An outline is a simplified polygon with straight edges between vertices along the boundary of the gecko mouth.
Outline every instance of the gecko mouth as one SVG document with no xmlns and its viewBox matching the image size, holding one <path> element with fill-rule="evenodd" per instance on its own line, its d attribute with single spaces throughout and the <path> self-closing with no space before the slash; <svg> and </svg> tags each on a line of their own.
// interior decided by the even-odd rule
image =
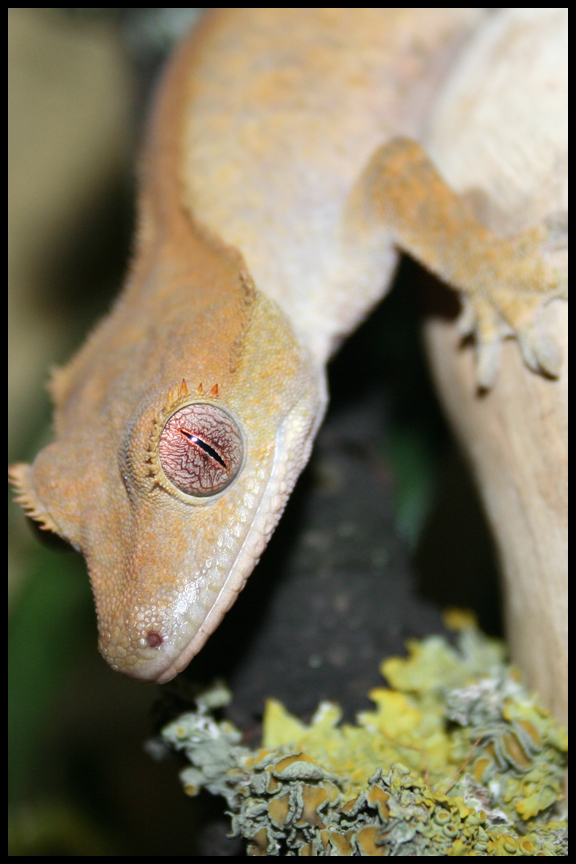
<svg viewBox="0 0 576 864">
<path fill-rule="evenodd" d="M 175 655 L 165 658 L 158 657 L 158 662 L 153 661 L 136 670 L 133 677 L 159 684 L 164 684 L 169 682 L 187 667 L 191 661 L 201 650 L 210 636 L 219 625 L 227 610 L 217 610 L 213 608 L 208 614 L 198 630 L 182 650 Z M 151 632 L 147 638 L 148 644 L 154 648 L 162 648 L 162 637 L 159 633 Z M 237 596 L 237 592 L 233 590 L 229 606 L 232 605 Z M 250 574 L 246 573 L 242 585 Z"/>
<path fill-rule="evenodd" d="M 220 593 L 219 602 L 215 603 L 198 629 L 187 644 L 172 660 L 169 665 L 152 679 L 159 684 L 165 684 L 186 668 L 194 657 L 199 653 L 212 633 L 217 629 L 226 614 L 236 600 L 246 581 L 252 572 L 267 543 L 268 537 L 255 531 L 258 540 L 250 542 L 249 534 L 230 574 Z"/>
<path fill-rule="evenodd" d="M 169 667 L 154 679 L 155 683 L 160 684 L 164 684 L 169 682 L 188 666 L 189 663 L 195 655 L 201 648 L 206 640 L 205 638 L 201 645 L 193 651 L 189 651 L 189 646 L 174 660 L 172 662 Z"/>
<path fill-rule="evenodd" d="M 158 655 L 150 657 L 149 651 L 146 660 L 142 659 L 133 665 L 124 665 L 103 652 L 105 658 L 115 671 L 119 671 L 125 674 L 130 678 L 144 682 L 163 684 L 169 682 L 180 672 L 184 670 L 191 660 L 200 650 L 210 634 L 206 633 L 200 641 L 197 634 L 181 651 L 172 651 L 159 632 L 155 631 L 150 631 L 145 638 L 149 648 L 158 650 Z"/>
</svg>

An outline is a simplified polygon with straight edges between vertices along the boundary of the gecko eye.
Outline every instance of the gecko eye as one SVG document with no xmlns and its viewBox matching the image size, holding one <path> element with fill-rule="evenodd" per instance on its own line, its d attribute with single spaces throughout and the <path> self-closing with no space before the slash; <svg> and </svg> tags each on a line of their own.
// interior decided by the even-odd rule
<svg viewBox="0 0 576 864">
<path fill-rule="evenodd" d="M 159 457 L 164 474 L 173 485 L 186 494 L 197 497 L 208 497 L 219 493 L 231 483 L 241 468 L 244 450 L 243 437 L 237 424 L 229 413 L 221 407 L 207 403 L 193 403 L 178 410 L 169 418 L 162 431 L 159 443 Z"/>
</svg>

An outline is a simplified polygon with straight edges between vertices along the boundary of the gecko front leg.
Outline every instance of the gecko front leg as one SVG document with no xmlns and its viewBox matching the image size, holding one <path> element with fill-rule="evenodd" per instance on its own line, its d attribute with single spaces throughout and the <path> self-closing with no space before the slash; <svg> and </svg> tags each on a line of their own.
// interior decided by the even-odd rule
<svg viewBox="0 0 576 864">
<path fill-rule="evenodd" d="M 396 244 L 444 281 L 461 292 L 463 308 L 458 327 L 462 335 L 474 334 L 476 339 L 477 379 L 480 388 L 490 388 L 497 374 L 501 341 L 508 335 L 516 335 L 525 362 L 532 370 L 556 377 L 562 364 L 560 351 L 540 321 L 540 310 L 549 300 L 567 297 L 567 274 L 557 256 L 566 247 L 567 219 L 555 218 L 509 238 L 499 237 L 481 224 L 463 199 L 445 183 L 420 144 L 408 138 L 398 137 L 379 148 L 371 159 L 351 197 L 347 223 L 348 237 L 359 231 L 384 230 Z"/>
</svg>

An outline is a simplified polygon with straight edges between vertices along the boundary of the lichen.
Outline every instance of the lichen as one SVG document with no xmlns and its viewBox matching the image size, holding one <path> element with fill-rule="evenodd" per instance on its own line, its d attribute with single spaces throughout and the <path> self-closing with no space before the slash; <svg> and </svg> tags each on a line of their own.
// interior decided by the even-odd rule
<svg viewBox="0 0 576 864">
<path fill-rule="evenodd" d="M 341 712 L 337 705 L 322 702 L 309 725 L 302 723 L 275 700 L 267 701 L 261 749 L 251 750 L 241 745 L 241 733 L 229 722 L 216 720 L 212 713 L 232 698 L 221 685 L 198 698 L 198 710 L 184 715 L 163 730 L 164 741 L 185 753 L 191 765 L 180 774 L 187 794 L 195 795 L 202 789 L 225 798 L 232 816 L 231 834 L 246 838 L 248 855 L 376 856 L 381 855 L 567 855 L 567 828 L 559 809 L 567 749 L 566 733 L 522 686 L 514 669 L 505 664 L 503 645 L 482 635 L 470 618 L 458 613 L 449 620 L 459 630 L 456 649 L 437 635 L 408 645 L 409 657 L 385 660 L 380 669 L 390 685 L 370 692 L 376 710 L 359 714 L 356 725 L 340 724 Z"/>
</svg>

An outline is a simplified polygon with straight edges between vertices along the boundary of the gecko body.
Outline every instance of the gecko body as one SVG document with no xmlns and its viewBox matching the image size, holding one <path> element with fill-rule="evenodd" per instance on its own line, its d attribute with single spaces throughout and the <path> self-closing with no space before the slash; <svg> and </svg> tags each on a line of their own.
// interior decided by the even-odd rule
<svg viewBox="0 0 576 864">
<path fill-rule="evenodd" d="M 456 55 L 486 12 L 479 9 L 229 9 L 211 13 L 171 59 L 155 101 L 143 162 L 136 251 L 123 294 L 80 351 L 52 380 L 56 436 L 30 466 L 16 465 L 11 472 L 23 507 L 40 525 L 61 535 L 86 556 L 98 614 L 100 651 L 114 669 L 143 680 L 168 681 L 188 664 L 231 606 L 264 549 L 309 454 L 326 406 L 325 364 L 337 346 L 386 292 L 397 260 L 398 246 L 464 293 L 467 327 L 476 334 L 479 383 L 488 386 L 496 373 L 500 340 L 511 331 L 518 337 L 525 360 L 533 368 L 555 375 L 560 362 L 552 343 L 536 324 L 542 303 L 565 292 L 565 284 L 542 253 L 548 235 L 542 225 L 506 241 L 489 233 L 443 182 L 419 144 L 432 101 Z"/>
</svg>

